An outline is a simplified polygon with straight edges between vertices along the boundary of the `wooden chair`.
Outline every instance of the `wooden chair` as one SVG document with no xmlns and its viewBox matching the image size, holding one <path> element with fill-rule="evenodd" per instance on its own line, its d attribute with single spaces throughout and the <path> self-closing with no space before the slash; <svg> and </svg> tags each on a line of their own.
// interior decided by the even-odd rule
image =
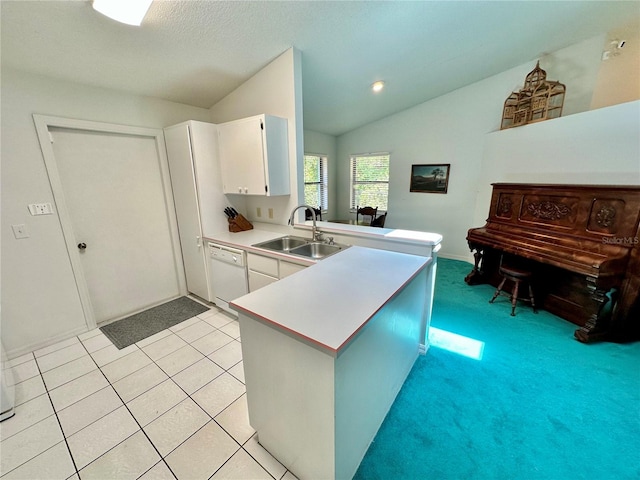
<svg viewBox="0 0 640 480">
<path fill-rule="evenodd" d="M 320 208 L 314 208 L 314 210 L 316 216 L 316 220 L 321 222 L 322 218 L 322 212 Z M 309 209 L 305 209 L 305 220 L 310 220 L 312 219 L 312 215 L 310 210 Z"/>
<path fill-rule="evenodd" d="M 383 228 L 386 220 L 387 213 L 383 213 L 385 214 L 381 215 L 373 220 L 372 221 L 370 225 L 370 226 Z"/>
<path fill-rule="evenodd" d="M 359 215 L 363 216 L 363 225 L 370 225 L 375 220 L 377 213 L 378 207 L 372 208 L 374 207 L 359 207 L 358 205 L 356 213 L 356 224 L 359 224 Z M 368 216 L 370 217 L 369 223 L 366 223 L 364 217 Z"/>
<path fill-rule="evenodd" d="M 493 297 L 488 303 L 493 303 L 500 294 L 510 297 L 512 307 L 511 316 L 515 316 L 515 311 L 518 298 L 522 301 L 526 301 L 531 303 L 534 313 L 537 313 L 531 282 L 533 274 L 530 270 L 517 266 L 504 265 L 501 257 L 500 263 L 499 272 L 503 277 L 495 292 Z M 527 299 L 518 297 L 521 283 L 526 283 L 528 287 L 529 298 Z M 512 292 L 503 291 L 503 287 L 508 280 L 512 285 Z"/>
</svg>

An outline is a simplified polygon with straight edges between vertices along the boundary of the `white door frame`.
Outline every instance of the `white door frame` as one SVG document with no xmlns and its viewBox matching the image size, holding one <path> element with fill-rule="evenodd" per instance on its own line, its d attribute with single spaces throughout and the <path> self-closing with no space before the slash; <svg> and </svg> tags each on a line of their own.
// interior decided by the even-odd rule
<svg viewBox="0 0 640 480">
<path fill-rule="evenodd" d="M 75 237 L 69 211 L 67 207 L 62 184 L 56 162 L 49 127 L 55 127 L 106 133 L 111 133 L 154 138 L 160 166 L 166 213 L 170 227 L 170 234 L 179 291 L 181 295 L 186 295 L 187 291 L 176 217 L 165 146 L 163 130 L 154 128 L 138 127 L 58 117 L 37 114 L 33 114 L 36 130 L 53 194 L 65 242 L 87 326 L 89 330 L 93 329 L 97 326 L 87 284 L 78 249 L 75 243 Z"/>
</svg>

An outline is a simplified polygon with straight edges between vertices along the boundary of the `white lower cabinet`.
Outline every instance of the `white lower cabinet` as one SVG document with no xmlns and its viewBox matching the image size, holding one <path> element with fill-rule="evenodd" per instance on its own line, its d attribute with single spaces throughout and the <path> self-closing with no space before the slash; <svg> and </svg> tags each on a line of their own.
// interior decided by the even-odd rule
<svg viewBox="0 0 640 480">
<path fill-rule="evenodd" d="M 306 266 L 287 261 L 280 259 L 265 256 L 252 253 L 248 253 L 247 258 L 249 287 L 249 291 L 252 292 L 269 284 L 293 274 L 307 267 Z"/>
<path fill-rule="evenodd" d="M 252 292 L 267 285 L 275 282 L 279 280 L 278 278 L 263 274 L 255 271 L 249 270 L 248 274 L 249 286 L 249 292 Z"/>
<path fill-rule="evenodd" d="M 279 262 L 279 278 L 281 279 L 293 274 L 306 268 L 306 266 L 281 260 Z"/>
</svg>

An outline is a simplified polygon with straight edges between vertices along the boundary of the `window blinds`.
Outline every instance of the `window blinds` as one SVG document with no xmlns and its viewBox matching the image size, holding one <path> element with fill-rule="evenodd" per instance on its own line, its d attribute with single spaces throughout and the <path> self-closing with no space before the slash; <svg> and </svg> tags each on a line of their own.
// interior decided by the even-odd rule
<svg viewBox="0 0 640 480">
<path fill-rule="evenodd" d="M 314 207 L 319 207 L 325 213 L 328 208 L 328 183 L 327 160 L 326 156 L 316 155 L 304 155 L 304 195 L 305 203 Z"/>
<path fill-rule="evenodd" d="M 390 157 L 388 153 L 379 153 L 381 154 L 355 155 L 351 155 L 351 209 L 355 209 L 363 206 L 378 207 L 379 210 L 386 211 L 388 206 L 389 160 Z"/>
</svg>

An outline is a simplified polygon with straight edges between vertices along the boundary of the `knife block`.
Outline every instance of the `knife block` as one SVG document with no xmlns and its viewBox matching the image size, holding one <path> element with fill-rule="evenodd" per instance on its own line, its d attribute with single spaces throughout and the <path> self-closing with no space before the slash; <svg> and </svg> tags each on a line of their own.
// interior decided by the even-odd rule
<svg viewBox="0 0 640 480">
<path fill-rule="evenodd" d="M 229 228 L 229 232 L 239 232 L 253 229 L 253 226 L 243 215 L 239 214 L 233 218 L 228 218 Z"/>
</svg>

